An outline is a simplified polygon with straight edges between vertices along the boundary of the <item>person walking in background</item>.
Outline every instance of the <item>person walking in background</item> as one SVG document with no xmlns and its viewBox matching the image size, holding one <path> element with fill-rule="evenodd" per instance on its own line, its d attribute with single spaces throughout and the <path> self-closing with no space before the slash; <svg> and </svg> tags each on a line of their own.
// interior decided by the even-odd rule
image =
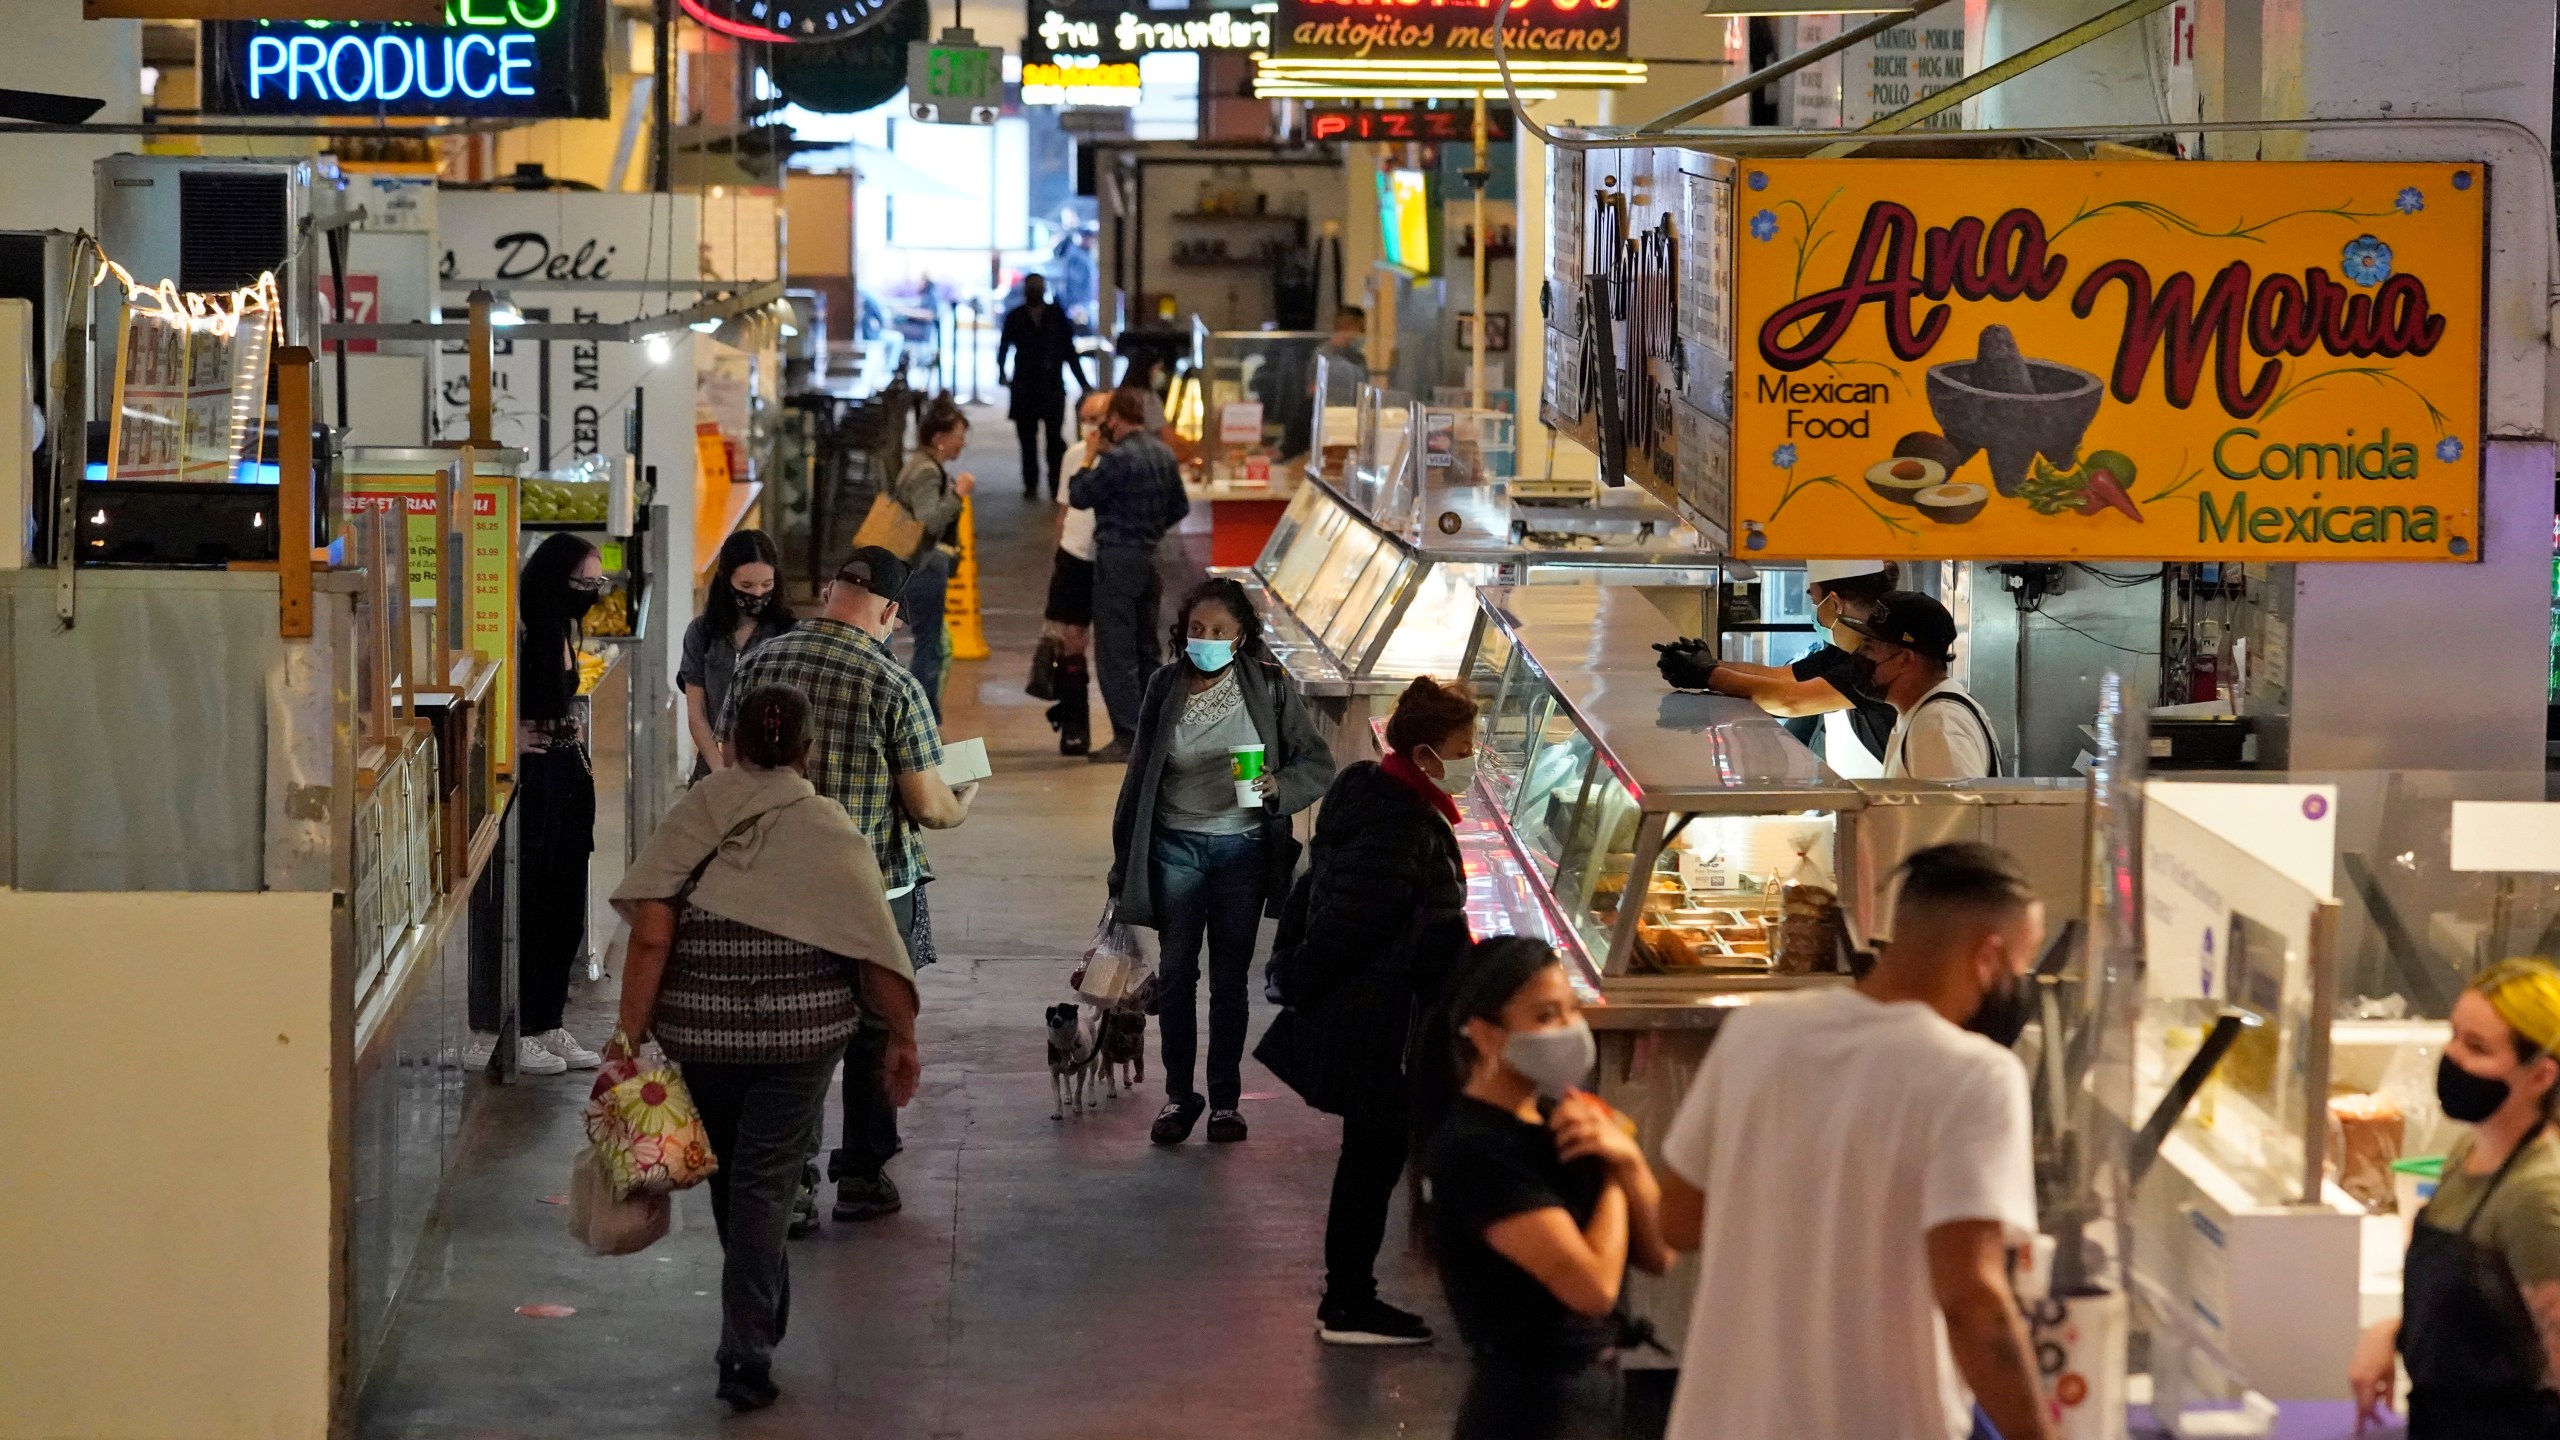
<svg viewBox="0 0 2560 1440">
<path fill-rule="evenodd" d="M 893 1108 L 911 1100 L 921 1072 L 914 1028 L 919 996 L 872 848 L 840 805 L 820 795 L 804 775 L 813 744 L 807 697 L 788 685 L 765 685 L 739 702 L 724 766 L 686 792 L 654 831 L 612 897 L 632 928 L 612 1053 L 619 1062 L 651 1035 L 678 1066 L 700 1111 L 719 1167 L 710 1179 L 712 1211 L 724 1252 L 718 1396 L 739 1412 L 764 1408 L 778 1398 L 770 1360 L 787 1327 L 790 1298 L 786 1238 L 801 1172 L 821 1127 L 826 1088 L 838 1059 L 866 1019 L 885 1032 L 877 1084 Z M 608 1067 L 598 1092 L 624 1078 Z"/>
<path fill-rule="evenodd" d="M 1090 731 L 1088 654 L 1092 621 L 1096 518 L 1092 509 L 1075 507 L 1063 489 L 1058 495 L 1059 520 L 1057 542 L 1044 609 L 1044 631 L 1057 640 L 1056 697 L 1046 717 L 1059 735 L 1062 755 L 1080 755 L 1088 752 Z M 1078 475 L 1091 465 L 1109 398 L 1107 392 L 1088 391 L 1078 403 L 1078 437 L 1063 459 L 1065 475 Z"/>
<path fill-rule="evenodd" d="M 883 548 L 856 549 L 820 594 L 820 612 L 748 654 L 732 684 L 730 705 L 716 728 L 724 739 L 737 734 L 737 697 L 766 685 L 787 683 L 810 700 L 815 741 L 805 771 L 818 793 L 840 804 L 873 847 L 899 933 L 911 956 L 929 949 L 929 922 L 922 890 L 929 878 L 920 830 L 954 828 L 966 820 L 976 785 L 952 789 L 940 778 L 941 743 L 920 683 L 892 660 L 888 643 L 908 577 L 904 562 Z M 881 1087 L 882 1055 L 893 1037 L 868 1014 L 845 1050 L 842 1143 L 830 1158 L 829 1175 L 839 1186 L 832 1214 L 838 1221 L 862 1221 L 896 1212 L 903 1201 L 883 1167 L 901 1149 L 895 1105 Z M 815 1225 L 813 1194 L 798 1227 Z"/>
<path fill-rule="evenodd" d="M 1346 766 L 1324 795 L 1306 874 L 1286 898 L 1270 964 L 1271 989 L 1286 1008 L 1267 1030 L 1255 1056 L 1311 1106 L 1343 1119 L 1343 1140 L 1333 1178 L 1324 1245 L 1327 1285 L 1317 1316 L 1319 1338 L 1340 1345 L 1420 1345 L 1433 1337 L 1422 1318 L 1379 1299 L 1374 1269 L 1394 1192 L 1412 1144 L 1406 1060 L 1418 1015 L 1444 991 L 1451 969 L 1470 942 L 1453 796 L 1464 793 L 1472 777 L 1477 704 L 1464 688 L 1423 676 L 1405 688 L 1387 724 L 1385 759 Z"/>
<path fill-rule="evenodd" d="M 1060 307 L 1048 302 L 1046 277 L 1034 271 L 1023 278 L 1023 303 L 1009 312 L 1002 321 L 996 359 L 1000 382 L 1010 387 L 1008 412 L 1019 437 L 1025 500 L 1039 498 L 1040 460 L 1045 456 L 1050 494 L 1055 497 L 1063 484 L 1061 462 L 1068 445 L 1061 432 L 1065 414 L 1065 388 L 1060 372 L 1072 373 L 1081 392 L 1090 394 L 1093 389 L 1076 348 L 1074 327 Z M 1038 444 L 1045 429 L 1045 449 Z"/>
<path fill-rule="evenodd" d="M 1615 1437 L 1613 1393 L 1591 1381 L 1595 1361 L 1619 1343 L 1616 1315 L 1628 1266 L 1663 1275 L 1674 1259 L 1660 1227 L 1660 1188 L 1638 1145 L 1611 1107 L 1581 1089 L 1596 1062 L 1596 1044 L 1563 967 L 1552 948 L 1533 938 L 1503 935 L 1469 950 L 1445 1000 L 1426 1018 L 1416 1046 L 1414 1233 L 1439 1270 L 1472 1365 L 1453 1440 L 1555 1440 L 1561 1436 Z"/>
<path fill-rule="evenodd" d="M 1094 512 L 1096 548 L 1093 587 L 1093 630 L 1096 664 L 1114 734 L 1110 743 L 1087 757 L 1096 762 L 1125 763 L 1130 757 L 1147 681 L 1161 660 L 1155 645 L 1156 615 L 1162 593 L 1155 563 L 1156 545 L 1190 510 L 1174 455 L 1147 427 L 1145 401 L 1141 393 L 1124 387 L 1112 394 L 1103 423 L 1103 451 L 1097 463 L 1069 481 L 1071 505 Z"/>
<path fill-rule="evenodd" d="M 912 632 L 909 668 L 921 685 L 933 718 L 939 722 L 941 692 L 949 664 L 949 643 L 944 621 L 945 600 L 958 553 L 958 523 L 963 499 L 973 493 L 975 480 L 971 473 L 952 474 L 948 468 L 965 447 L 970 422 L 957 408 L 930 407 L 919 424 L 920 442 L 894 483 L 894 497 L 923 528 L 922 546 L 914 557 L 904 557 L 910 568 L 906 589 L 897 599 Z"/>
<path fill-rule="evenodd" d="M 688 729 L 698 751 L 692 778 L 698 780 L 724 763 L 714 724 L 723 707 L 739 657 L 759 643 L 791 629 L 794 619 L 778 586 L 779 552 L 771 539 L 761 530 L 741 529 L 724 540 L 703 611 L 689 623 L 682 642 L 682 657 L 677 679 L 685 699 Z"/>
<path fill-rule="evenodd" d="M 1209 1142 L 1234 1143 L 1248 1136 L 1240 1111 L 1241 1071 L 1250 1006 L 1247 984 L 1261 918 L 1288 892 L 1298 854 L 1288 818 L 1321 798 L 1334 775 L 1333 756 L 1284 673 L 1263 648 L 1261 620 L 1238 581 L 1213 577 L 1185 597 L 1174 660 L 1156 672 L 1148 686 L 1113 820 L 1114 860 L 1108 881 L 1118 920 L 1156 929 L 1160 938 L 1158 1010 L 1167 1099 L 1150 1132 L 1155 1144 L 1180 1144 L 1207 1110 Z M 1207 1096 L 1194 1089 L 1198 986 L 1205 939 L 1210 977 Z M 1259 774 L 1241 781 L 1234 759 L 1239 751 L 1253 752 Z"/>
<path fill-rule="evenodd" d="M 1667 1434 L 1671 1440 L 1795 1440 L 1812 1435 L 1961 1440 L 1976 1433 L 1975 1402 L 2005 1440 L 2053 1440 L 2025 1322 L 2008 1283 L 2008 1256 L 2037 1233 L 2026 1070 L 2009 1050 L 2032 1008 L 2032 969 L 2044 932 L 2042 908 L 2013 858 L 1991 846 L 1961 841 L 1915 851 L 1886 882 L 1895 899 L 1881 959 L 1855 986 L 1748 1005 L 1728 1016 L 1663 1141 L 1663 1232 L 1674 1247 L 1701 1253 L 1700 1279 Z"/>
<path fill-rule="evenodd" d="M 596 802 L 591 762 L 577 698 L 580 683 L 576 655 L 584 618 L 607 589 L 601 558 L 594 544 L 573 533 L 554 533 L 538 545 L 520 572 L 518 603 L 520 627 L 517 673 L 516 864 L 521 906 L 519 949 L 519 1041 L 516 1062 L 519 1072 L 538 1076 L 598 1067 L 603 1061 L 565 1028 L 564 1012 L 573 970 L 584 952 Z M 497 1041 L 495 1033 L 475 1033 L 463 1057 L 468 1068 L 485 1068 Z"/>
</svg>

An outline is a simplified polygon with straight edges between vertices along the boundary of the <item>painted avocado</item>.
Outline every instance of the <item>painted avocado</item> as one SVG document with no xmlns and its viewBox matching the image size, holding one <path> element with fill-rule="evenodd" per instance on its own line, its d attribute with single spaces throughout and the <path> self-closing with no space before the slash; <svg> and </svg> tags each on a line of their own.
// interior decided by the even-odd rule
<svg viewBox="0 0 2560 1440">
<path fill-rule="evenodd" d="M 1967 522 L 1979 515 L 1987 506 L 1990 491 L 1984 486 L 1967 483 L 1945 483 L 1919 491 L 1914 502 L 1925 515 L 1938 523 L 1955 524 Z"/>
<path fill-rule="evenodd" d="M 1906 456 L 1879 462 L 1865 472 L 1865 483 L 1878 495 L 1902 504 L 1912 504 L 1920 492 L 1945 482 L 1946 468 L 1935 460 L 1916 456 Z"/>
</svg>

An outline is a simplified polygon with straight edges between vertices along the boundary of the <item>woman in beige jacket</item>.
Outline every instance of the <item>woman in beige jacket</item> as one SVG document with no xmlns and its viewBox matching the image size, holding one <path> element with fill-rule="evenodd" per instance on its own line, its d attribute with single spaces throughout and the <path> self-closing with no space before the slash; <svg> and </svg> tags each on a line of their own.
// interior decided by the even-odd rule
<svg viewBox="0 0 2560 1440">
<path fill-rule="evenodd" d="M 724 1254 L 718 1396 L 740 1411 L 764 1408 L 778 1396 L 769 1364 L 788 1317 L 787 1232 L 803 1159 L 815 1148 L 823 1101 L 836 1064 L 868 1005 L 886 1017 L 892 1034 L 884 1062 L 890 1098 L 904 1106 L 917 1086 L 916 990 L 872 848 L 839 805 L 817 794 L 801 772 L 811 744 L 810 705 L 793 686 L 767 685 L 742 698 L 727 748 L 729 765 L 696 783 L 661 822 L 611 898 L 632 928 L 617 1032 L 599 1090 L 628 1077 L 630 1048 L 651 1035 L 678 1065 L 702 1115 L 719 1168 L 709 1182 Z"/>
</svg>

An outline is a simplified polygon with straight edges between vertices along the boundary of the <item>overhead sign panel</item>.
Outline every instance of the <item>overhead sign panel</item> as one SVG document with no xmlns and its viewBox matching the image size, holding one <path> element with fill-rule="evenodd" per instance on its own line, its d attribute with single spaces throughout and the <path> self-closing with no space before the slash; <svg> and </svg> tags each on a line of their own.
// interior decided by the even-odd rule
<svg viewBox="0 0 2560 1440">
<path fill-rule="evenodd" d="M 1472 143 L 1474 118 L 1468 109 L 1375 109 L 1320 105 L 1306 111 L 1306 137 L 1312 141 Z M 1513 116 L 1507 105 L 1487 106 L 1487 143 L 1509 142 L 1513 137 Z"/>
<path fill-rule="evenodd" d="M 1736 553 L 1781 557 L 2186 560 L 2477 560 L 2480 537 L 2485 166 L 2474 163 L 2116 163 L 1900 160 L 1778 160 L 1740 164 L 1729 204 L 1735 325 L 1729 408 Z"/>
<path fill-rule="evenodd" d="M 1270 16 L 1242 10 L 1210 9 L 1154 9 L 1074 2 L 1062 5 L 1035 5 L 1022 48 L 1026 63 L 1073 55 L 1123 61 L 1154 53 L 1253 53 L 1269 51 L 1273 42 Z"/>
<path fill-rule="evenodd" d="M 341 116 L 478 116 L 516 118 L 602 118 L 610 114 L 605 54 L 608 0 L 446 0 L 443 25 L 282 20 L 210 21 L 202 25 L 203 109 L 222 114 Z"/>
<path fill-rule="evenodd" d="M 1271 56 L 1257 65 L 1256 90 L 1261 96 L 1450 94 L 1502 86 L 1494 50 L 1496 16 L 1501 16 L 1501 39 L 1515 82 L 1544 92 L 1561 87 L 1621 86 L 1641 82 L 1645 66 L 1629 58 L 1627 0 L 1512 0 L 1506 5 L 1469 0 L 1278 0 Z"/>
</svg>

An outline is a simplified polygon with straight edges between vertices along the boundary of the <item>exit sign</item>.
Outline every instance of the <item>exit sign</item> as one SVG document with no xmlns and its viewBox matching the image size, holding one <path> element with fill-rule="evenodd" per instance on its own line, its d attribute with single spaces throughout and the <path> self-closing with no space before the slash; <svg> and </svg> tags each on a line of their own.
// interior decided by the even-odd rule
<svg viewBox="0 0 2560 1440">
<path fill-rule="evenodd" d="M 1003 98 L 1003 50 L 976 44 L 972 30 L 948 27 L 938 40 L 909 43 L 908 85 L 910 118 L 925 123 L 992 125 L 1000 115 Z"/>
</svg>

